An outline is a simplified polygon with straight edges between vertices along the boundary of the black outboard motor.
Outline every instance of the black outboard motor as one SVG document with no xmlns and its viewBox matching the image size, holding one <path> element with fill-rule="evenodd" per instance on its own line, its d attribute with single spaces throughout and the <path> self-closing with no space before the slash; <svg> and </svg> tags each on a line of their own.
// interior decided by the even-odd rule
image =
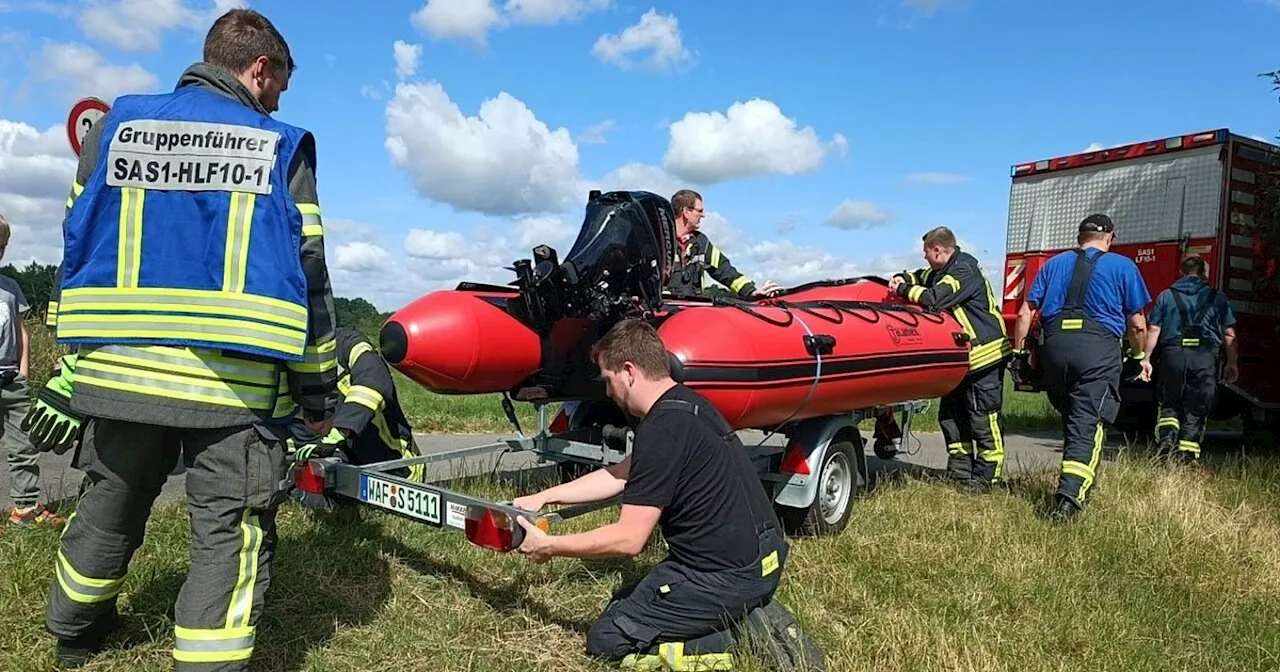
<svg viewBox="0 0 1280 672">
<path fill-rule="evenodd" d="M 591 191 L 582 228 L 563 262 L 558 261 L 556 251 L 544 245 L 533 248 L 534 259 L 516 262 L 517 285 L 521 290 L 530 319 L 541 329 L 564 317 L 586 317 L 596 321 L 611 322 L 627 312 L 652 312 L 662 304 L 662 290 L 674 268 L 677 256 L 674 214 L 668 199 L 646 191 Z"/>
</svg>

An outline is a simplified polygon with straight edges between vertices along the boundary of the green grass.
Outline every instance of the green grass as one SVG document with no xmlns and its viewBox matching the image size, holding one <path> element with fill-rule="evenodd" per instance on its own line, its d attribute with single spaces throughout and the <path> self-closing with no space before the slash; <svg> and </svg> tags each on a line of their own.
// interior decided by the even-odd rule
<svg viewBox="0 0 1280 672">
<path fill-rule="evenodd" d="M 415 430 L 425 432 L 458 433 L 507 433 L 513 429 L 502 410 L 502 396 L 497 394 L 460 396 L 440 395 L 428 391 L 398 372 L 394 372 L 398 393 L 404 410 Z M 1044 394 L 1015 392 L 1010 381 L 1006 381 L 1004 401 L 1005 430 L 1012 432 L 1040 431 L 1056 429 L 1060 426 L 1058 414 L 1053 410 Z M 937 400 L 931 400 L 930 406 L 913 420 L 913 429 L 919 431 L 938 432 L 937 413 Z M 514 403 L 522 428 L 527 432 L 536 427 L 535 413 L 530 403 Z M 873 424 L 868 420 L 862 427 L 869 430 Z M 554 407 L 548 409 L 548 421 L 554 413 Z"/>
<path fill-rule="evenodd" d="M 1014 671 L 1273 670 L 1280 668 L 1280 459 L 1232 457 L 1217 467 L 1197 470 L 1155 466 L 1137 458 L 1106 462 L 1089 510 L 1073 524 L 1056 527 L 1036 517 L 1052 491 L 1052 471 L 1014 475 L 1009 490 L 986 496 L 962 495 L 925 477 L 900 472 L 857 501 L 849 529 L 835 537 L 796 539 L 779 597 L 822 645 L 831 671 L 1004 670 Z M 282 512 L 275 579 L 262 620 L 254 669 L 285 670 L 585 671 L 610 669 L 582 656 L 584 632 L 616 586 L 644 571 L 662 555 L 657 541 L 636 561 L 585 562 L 560 558 L 542 566 L 468 545 L 457 531 L 435 530 L 370 511 L 319 517 L 289 504 Z M 172 606 L 187 568 L 186 512 L 167 505 L 155 511 L 121 598 L 125 629 L 89 670 L 128 672 L 171 669 Z M 57 531 L 10 530 L 0 542 L 0 666 L 14 672 L 51 669 L 52 639 L 42 632 L 43 610 L 58 542 Z M 564 524 L 565 531 L 585 529 L 615 515 L 610 509 Z M 474 491 L 506 497 L 516 491 L 488 483 Z"/>
</svg>

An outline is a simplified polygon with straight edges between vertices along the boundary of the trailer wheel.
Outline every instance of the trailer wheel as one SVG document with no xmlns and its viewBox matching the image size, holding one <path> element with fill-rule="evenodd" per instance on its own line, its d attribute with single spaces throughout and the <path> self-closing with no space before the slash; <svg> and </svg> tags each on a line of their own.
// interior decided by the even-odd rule
<svg viewBox="0 0 1280 672">
<path fill-rule="evenodd" d="M 806 509 L 780 507 L 779 515 L 789 534 L 826 536 L 839 534 L 846 526 L 851 514 L 852 502 L 860 480 L 855 445 L 850 441 L 844 440 L 831 443 L 817 472 L 817 490 L 813 501 Z"/>
</svg>

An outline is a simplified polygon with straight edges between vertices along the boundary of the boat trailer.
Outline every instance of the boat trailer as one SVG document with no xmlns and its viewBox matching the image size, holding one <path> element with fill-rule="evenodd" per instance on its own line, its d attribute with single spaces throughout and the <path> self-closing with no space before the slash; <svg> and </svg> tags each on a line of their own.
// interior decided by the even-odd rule
<svg viewBox="0 0 1280 672">
<path fill-rule="evenodd" d="M 606 467 L 621 462 L 631 451 L 632 429 L 608 425 L 573 426 L 572 406 L 562 406 L 554 422 L 547 423 L 547 403 L 537 404 L 538 431 L 533 436 L 523 434 L 509 397 L 503 397 L 503 408 L 516 430 L 516 437 L 479 445 L 370 464 L 353 466 L 338 457 L 318 458 L 293 466 L 281 487 L 296 498 L 324 508 L 332 505 L 331 496 L 374 507 L 404 518 L 438 528 L 450 527 L 463 531 L 470 542 L 500 552 L 509 552 L 522 544 L 525 531 L 515 520 L 522 516 L 546 531 L 553 524 L 616 504 L 618 498 L 543 512 L 532 512 L 450 489 L 426 478 L 426 465 L 494 453 L 531 453 L 539 458 L 534 468 L 552 465 L 559 467 L 562 478 L 574 476 L 577 469 Z M 912 417 L 929 406 L 926 400 L 914 400 L 889 406 L 793 422 L 769 432 L 762 442 L 745 444 L 785 526 L 790 533 L 838 534 L 847 524 L 854 495 L 868 484 L 865 449 L 858 423 L 894 412 L 904 444 L 911 436 Z M 424 482 L 417 482 L 399 474 L 421 464 Z M 785 445 L 764 445 L 775 432 L 788 438 Z M 892 454 L 885 445 L 877 445 L 874 452 L 881 457 Z"/>
</svg>

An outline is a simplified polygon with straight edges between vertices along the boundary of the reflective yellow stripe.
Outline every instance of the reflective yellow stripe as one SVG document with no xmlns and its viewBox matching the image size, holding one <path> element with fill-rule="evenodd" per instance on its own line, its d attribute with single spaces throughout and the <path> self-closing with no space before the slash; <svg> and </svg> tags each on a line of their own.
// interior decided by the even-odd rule
<svg viewBox="0 0 1280 672">
<path fill-rule="evenodd" d="M 59 301 L 51 299 L 48 304 L 46 315 L 46 326 L 52 327 L 56 326 L 59 306 Z"/>
<path fill-rule="evenodd" d="M 349 354 L 347 365 L 349 369 L 353 369 L 360 356 L 367 353 L 373 352 L 373 347 L 369 344 L 365 342 L 359 342 L 354 346 L 353 346 Z"/>
<path fill-rule="evenodd" d="M 302 237 L 322 236 L 324 234 L 320 207 L 316 204 L 308 203 L 298 203 L 297 206 L 302 215 Z"/>
<path fill-rule="evenodd" d="M 968 453 L 972 446 L 971 442 L 955 442 L 947 444 L 947 450 L 950 455 L 964 455 Z"/>
<path fill-rule="evenodd" d="M 84 187 L 77 182 L 73 181 L 73 184 L 64 207 L 68 209 L 72 208 L 76 199 L 82 194 Z"/>
<path fill-rule="evenodd" d="M 1078 330 L 1083 328 L 1083 318 L 1068 318 L 1061 321 L 1061 329 L 1066 330 Z"/>
<path fill-rule="evenodd" d="M 938 280 L 942 284 L 946 284 L 952 288 L 953 292 L 958 294 L 961 290 L 961 284 L 955 277 L 949 274 L 945 274 Z"/>
<path fill-rule="evenodd" d="M 971 371 L 991 365 L 1012 354 L 1012 347 L 1010 341 L 1003 339 L 983 344 L 972 348 L 969 355 Z"/>
<path fill-rule="evenodd" d="M 322 373 L 338 367 L 337 352 L 337 342 L 335 338 L 316 345 L 307 345 L 304 349 L 304 357 L 302 361 L 289 362 L 289 368 L 300 373 Z"/>
<path fill-rule="evenodd" d="M 778 551 L 773 551 L 763 559 L 762 562 L 761 576 L 767 576 L 777 570 L 779 566 Z"/>
<path fill-rule="evenodd" d="M 226 622 L 225 629 L 245 628 L 249 626 L 253 606 L 255 585 L 258 577 L 259 557 L 263 536 L 259 516 L 247 508 L 243 513 L 240 527 L 242 535 L 242 544 L 239 556 L 239 570 L 238 579 L 231 596 Z"/>
<path fill-rule="evenodd" d="M 710 246 L 708 261 L 709 266 L 712 268 L 717 268 L 720 266 L 722 259 L 722 255 L 718 248 L 714 246 Z"/>
<path fill-rule="evenodd" d="M 160 346 L 135 347 L 123 346 L 83 346 L 79 353 L 75 381 L 76 385 L 86 385 L 139 394 L 262 411 L 278 411 L 282 385 L 288 385 L 281 370 L 269 364 L 231 358 L 208 351 Z"/>
<path fill-rule="evenodd" d="M 986 292 L 988 305 L 988 311 L 995 320 L 1000 330 L 1001 336 L 1008 338 L 1007 327 L 1000 308 L 990 283 L 984 277 L 983 281 Z"/>
<path fill-rule="evenodd" d="M 1183 338 L 1181 341 L 1181 345 L 1184 347 L 1199 347 L 1201 341 L 1197 338 Z"/>
<path fill-rule="evenodd" d="M 58 550 L 56 561 L 56 579 L 66 596 L 76 603 L 91 604 L 108 600 L 116 596 L 120 591 L 124 581 L 124 577 L 116 579 L 98 579 L 87 577 L 75 570 L 61 550 Z"/>
<path fill-rule="evenodd" d="M 175 647 L 172 654 L 176 661 L 187 663 L 214 663 L 246 660 L 251 658 L 255 643 L 255 628 L 251 626 L 223 629 L 197 629 L 175 626 Z"/>
<path fill-rule="evenodd" d="M 280 353 L 282 358 L 302 356 L 306 350 L 306 308 L 264 297 L 211 290 L 142 288 L 113 289 L 79 288 L 63 290 L 59 312 L 57 337 L 67 338 L 162 339 L 187 340 L 213 347 L 233 348 L 241 344 L 251 345 Z"/>
<path fill-rule="evenodd" d="M 988 414 L 988 418 L 991 434 L 993 438 L 993 449 L 980 452 L 980 457 L 985 460 L 995 463 L 993 483 L 998 482 L 1002 474 L 1003 470 L 1005 449 L 1004 450 L 1003 438 L 999 421 L 999 412 L 993 412 Z"/>
<path fill-rule="evenodd" d="M 750 282 L 750 278 L 744 275 L 741 275 L 730 284 L 729 289 L 735 293 L 739 292 L 744 286 Z"/>
<path fill-rule="evenodd" d="M 134 188 L 122 188 L 119 222 L 117 273 L 117 286 L 123 288 L 137 288 L 140 269 L 142 226 L 142 218 L 145 196 L 145 190 Z"/>
<path fill-rule="evenodd" d="M 240 293 L 244 292 L 249 250 L 249 244 L 256 194 L 250 193 L 232 192 L 227 223 L 227 230 L 224 257 L 224 275 L 222 289 L 227 292 Z"/>
<path fill-rule="evenodd" d="M 1083 481 L 1078 492 L 1077 500 L 1082 503 L 1084 502 L 1088 491 L 1096 478 L 1096 470 L 1100 461 L 1105 437 L 1105 430 L 1102 422 L 1097 422 L 1096 427 L 1090 461 L 1088 465 L 1075 461 L 1067 460 L 1063 462 L 1061 470 L 1064 475 L 1075 475 L 1080 477 Z"/>
<path fill-rule="evenodd" d="M 368 408 L 375 413 L 379 413 L 385 406 L 385 401 L 382 395 L 376 389 L 361 385 L 353 385 L 345 394 L 345 401 L 355 403 Z"/>
<path fill-rule="evenodd" d="M 1180 440 L 1177 448 L 1181 451 L 1190 452 L 1198 456 L 1200 453 L 1200 445 L 1198 442 L 1187 440 Z"/>
<path fill-rule="evenodd" d="M 921 285 L 912 285 L 908 290 L 907 298 L 913 302 L 918 302 L 920 298 L 927 289 Z"/>
</svg>

